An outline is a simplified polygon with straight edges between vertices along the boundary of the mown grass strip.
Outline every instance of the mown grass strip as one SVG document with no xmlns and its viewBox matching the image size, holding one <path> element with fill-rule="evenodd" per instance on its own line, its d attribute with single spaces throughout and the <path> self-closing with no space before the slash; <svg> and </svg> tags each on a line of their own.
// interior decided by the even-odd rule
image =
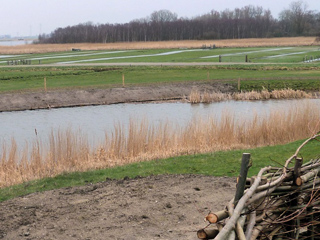
<svg viewBox="0 0 320 240">
<path fill-rule="evenodd" d="M 223 62 L 245 62 L 247 58 L 249 62 L 272 63 L 296 63 L 303 62 L 306 57 L 315 59 L 320 56 L 320 51 L 318 47 L 314 46 L 292 47 L 252 47 L 242 48 L 238 47 L 227 48 L 201 49 L 200 45 L 195 49 L 186 48 L 160 49 L 141 49 L 133 50 L 127 49 L 91 51 L 84 51 L 76 52 L 66 51 L 58 53 L 32 54 L 24 54 L 0 57 L 0 65 L 6 65 L 8 61 L 31 60 L 33 65 L 38 64 L 72 63 L 84 63 L 88 62 L 93 63 L 98 63 L 115 62 L 119 63 L 126 62 L 219 62 L 219 56 L 221 56 L 220 60 Z"/>
<path fill-rule="evenodd" d="M 241 90 L 249 91 L 254 90 L 261 90 L 263 87 L 269 90 L 287 88 L 305 90 L 319 90 L 320 84 L 320 66 L 313 64 L 308 66 L 302 65 L 296 65 L 278 66 L 268 65 L 264 66 L 254 65 L 250 66 L 242 65 L 202 66 L 149 66 L 133 66 L 121 67 L 117 66 L 109 67 L 104 66 L 88 67 L 60 67 L 0 68 L 0 92 L 42 90 L 43 88 L 43 80 L 46 76 L 47 90 L 69 88 L 106 88 L 118 86 L 122 87 L 122 74 L 124 74 L 126 85 L 160 84 L 167 83 L 181 82 L 211 80 L 209 81 L 221 80 L 225 81 L 236 86 L 239 78 L 246 80 L 241 83 Z"/>
<path fill-rule="evenodd" d="M 131 164 L 123 166 L 99 170 L 84 172 L 78 172 L 63 174 L 53 178 L 49 178 L 28 182 L 22 184 L 0 189 L 0 201 L 4 201 L 13 198 L 36 192 L 40 192 L 60 188 L 77 186 L 104 181 L 107 179 L 122 179 L 126 177 L 131 178 L 142 176 L 165 174 L 200 174 L 214 176 L 228 176 L 230 177 L 237 176 L 239 172 L 242 153 L 247 152 L 251 153 L 253 164 L 249 172 L 249 176 L 255 175 L 262 167 L 272 165 L 270 166 L 282 167 L 286 159 L 293 155 L 296 150 L 304 140 L 302 140 L 283 145 L 271 146 L 252 149 L 224 151 L 195 155 L 182 156 L 165 159 L 161 159 L 150 161 Z M 299 155 L 306 160 L 319 157 L 320 153 L 320 143 L 315 141 L 305 146 L 301 151 Z"/>
</svg>

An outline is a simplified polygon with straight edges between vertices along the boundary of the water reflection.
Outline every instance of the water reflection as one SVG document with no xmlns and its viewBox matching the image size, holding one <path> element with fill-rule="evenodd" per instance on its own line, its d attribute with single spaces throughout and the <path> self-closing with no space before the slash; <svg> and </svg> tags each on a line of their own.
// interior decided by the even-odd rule
<svg viewBox="0 0 320 240">
<path fill-rule="evenodd" d="M 24 45 L 33 43 L 33 40 L 10 40 L 8 41 L 0 41 L 0 46 L 13 46 Z"/>
<path fill-rule="evenodd" d="M 154 125 L 168 121 L 173 124 L 184 126 L 195 117 L 200 117 L 205 118 L 214 116 L 219 119 L 224 112 L 234 113 L 235 119 L 244 118 L 250 119 L 256 114 L 267 114 L 274 109 L 284 110 L 291 106 L 295 106 L 300 103 L 307 103 L 309 102 L 317 104 L 320 109 L 320 99 L 306 99 L 302 100 L 288 100 L 248 101 L 231 101 L 208 104 L 166 103 L 125 104 L 81 107 L 31 111 L 9 112 L 4 112 L 0 113 L 1 128 L 0 129 L 0 145 L 5 142 L 9 142 L 13 136 L 20 147 L 35 140 L 37 138 L 43 140 L 47 139 L 51 131 L 66 130 L 70 128 L 75 131 L 80 130 L 83 134 L 87 135 L 90 143 L 94 145 L 98 143 L 104 139 L 105 132 L 112 132 L 115 124 L 119 124 L 125 127 L 128 126 L 130 119 L 137 121 L 148 120 L 149 124 Z"/>
</svg>

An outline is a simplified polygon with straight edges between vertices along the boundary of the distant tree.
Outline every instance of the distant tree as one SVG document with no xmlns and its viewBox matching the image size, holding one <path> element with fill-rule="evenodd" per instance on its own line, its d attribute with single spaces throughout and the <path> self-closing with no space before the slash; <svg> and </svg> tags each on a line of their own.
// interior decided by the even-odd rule
<svg viewBox="0 0 320 240">
<path fill-rule="evenodd" d="M 170 12 L 172 11 L 166 10 L 160 10 L 158 11 L 154 11 L 150 16 L 150 20 L 153 22 L 172 22 L 177 20 L 178 19 L 178 15 L 175 13 Z"/>
<path fill-rule="evenodd" d="M 230 9 L 226 9 L 220 12 L 213 10 L 205 14 L 192 18 L 178 18 L 178 15 L 168 10 L 161 10 L 152 12 L 149 16 L 122 24 L 95 24 L 89 22 L 63 28 L 58 28 L 48 35 L 40 34 L 38 39 L 40 43 L 65 43 L 88 42 L 99 42 L 104 43 L 111 42 L 150 41 L 208 39 L 259 38 L 270 37 L 293 36 L 305 35 L 316 36 L 320 36 L 320 13 L 315 11 L 309 11 L 306 4 L 302 1 L 297 1 L 291 3 L 288 9 L 283 10 L 280 14 L 278 19 L 273 18 L 270 10 L 266 10 L 261 7 L 250 5 L 240 8 Z"/>
<path fill-rule="evenodd" d="M 279 16 L 282 23 L 284 27 L 284 30 L 292 35 L 299 35 L 297 36 L 303 35 L 306 26 L 307 20 L 307 15 L 309 14 L 307 10 L 307 4 L 304 2 L 300 0 L 301 1 L 296 1 L 291 3 L 289 9 L 286 9 L 281 12 Z"/>
</svg>

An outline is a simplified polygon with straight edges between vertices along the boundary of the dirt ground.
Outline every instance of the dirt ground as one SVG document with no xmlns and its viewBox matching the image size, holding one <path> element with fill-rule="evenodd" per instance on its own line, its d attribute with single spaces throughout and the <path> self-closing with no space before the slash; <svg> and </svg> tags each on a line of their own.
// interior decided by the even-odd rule
<svg viewBox="0 0 320 240">
<path fill-rule="evenodd" d="M 1 212 L 0 217 L 0 239 L 19 239 L 32 240 L 36 239 L 93 240 L 115 239 L 119 240 L 160 239 L 197 239 L 196 231 L 206 226 L 204 218 L 208 212 L 222 210 L 235 194 L 235 178 L 215 177 L 196 175 L 162 175 L 143 178 L 116 180 L 109 180 L 96 184 L 90 184 L 80 187 L 67 188 L 32 194 L 0 203 Z"/>
<path fill-rule="evenodd" d="M 12 111 L 23 110 L 44 109 L 62 107 L 68 107 L 94 105 L 113 104 L 117 103 L 140 102 L 154 101 L 171 100 L 179 100 L 184 99 L 191 94 L 192 89 L 197 89 L 201 91 L 206 90 L 210 92 L 214 91 L 227 92 L 233 91 L 233 88 L 229 85 L 224 83 L 210 82 L 192 82 L 188 83 L 181 83 L 134 87 L 125 87 L 102 89 L 86 89 L 64 90 L 60 90 L 44 92 L 45 91 L 0 94 L 0 111 Z"/>
</svg>

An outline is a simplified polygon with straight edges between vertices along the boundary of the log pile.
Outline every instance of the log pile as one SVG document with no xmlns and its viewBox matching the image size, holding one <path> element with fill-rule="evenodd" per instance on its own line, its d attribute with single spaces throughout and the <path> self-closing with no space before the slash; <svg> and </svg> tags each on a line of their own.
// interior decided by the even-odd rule
<svg viewBox="0 0 320 240">
<path fill-rule="evenodd" d="M 279 239 L 320 239 L 320 158 L 318 157 L 303 164 L 303 159 L 298 157 L 299 152 L 303 146 L 312 140 L 320 141 L 320 134 L 317 134 L 307 140 L 296 150 L 295 154 L 288 159 L 283 167 L 279 168 L 269 166 L 261 169 L 256 177 L 247 178 L 246 172 L 250 166 L 250 154 L 243 154 L 241 170 L 237 185 L 237 190 L 235 196 L 222 211 L 208 214 L 205 218 L 209 225 L 197 232 L 198 239 L 232 240 Z"/>
</svg>

